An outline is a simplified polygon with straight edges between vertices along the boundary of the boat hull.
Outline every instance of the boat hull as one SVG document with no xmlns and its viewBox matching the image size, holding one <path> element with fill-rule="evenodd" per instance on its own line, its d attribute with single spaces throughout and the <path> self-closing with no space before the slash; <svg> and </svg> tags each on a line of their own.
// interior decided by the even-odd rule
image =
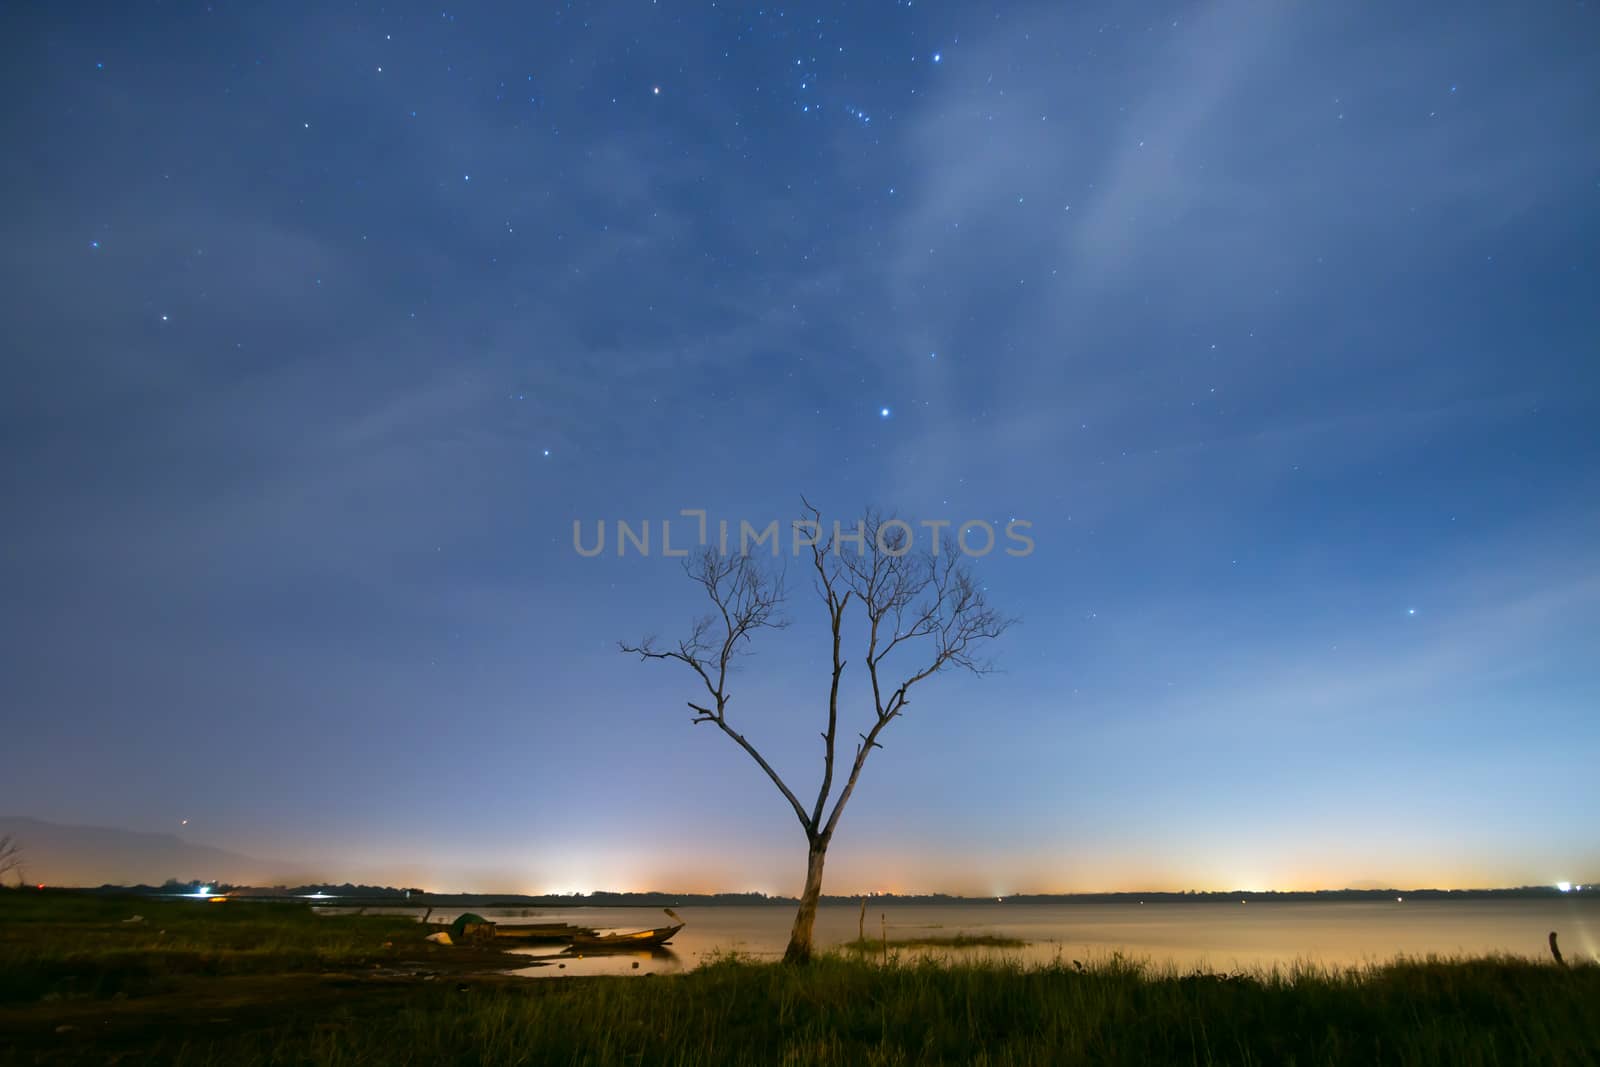
<svg viewBox="0 0 1600 1067">
<path fill-rule="evenodd" d="M 633 932 L 612 934 L 582 933 L 571 936 L 571 951 L 581 951 L 585 952 L 624 949 L 634 949 L 664 945 L 684 927 L 682 923 L 673 926 Z"/>
</svg>

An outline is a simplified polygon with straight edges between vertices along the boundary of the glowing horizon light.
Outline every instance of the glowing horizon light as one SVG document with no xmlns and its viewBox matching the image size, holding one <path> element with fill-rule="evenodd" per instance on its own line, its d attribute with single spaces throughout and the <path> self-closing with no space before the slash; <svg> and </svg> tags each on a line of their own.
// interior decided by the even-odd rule
<svg viewBox="0 0 1600 1067">
<path fill-rule="evenodd" d="M 1572 891 L 1572 883 L 1565 881 L 1560 881 L 1555 883 L 1555 887 L 1561 892 L 1566 893 Z"/>
</svg>

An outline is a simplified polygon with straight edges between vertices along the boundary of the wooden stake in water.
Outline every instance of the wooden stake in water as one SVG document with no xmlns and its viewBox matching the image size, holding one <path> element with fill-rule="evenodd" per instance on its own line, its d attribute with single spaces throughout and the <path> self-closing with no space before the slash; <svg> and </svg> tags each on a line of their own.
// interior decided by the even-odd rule
<svg viewBox="0 0 1600 1067">
<path fill-rule="evenodd" d="M 867 907 L 867 898 L 863 897 L 861 901 L 860 913 L 858 923 L 858 941 L 864 943 L 865 939 L 864 932 L 864 926 L 865 914 Z"/>
</svg>

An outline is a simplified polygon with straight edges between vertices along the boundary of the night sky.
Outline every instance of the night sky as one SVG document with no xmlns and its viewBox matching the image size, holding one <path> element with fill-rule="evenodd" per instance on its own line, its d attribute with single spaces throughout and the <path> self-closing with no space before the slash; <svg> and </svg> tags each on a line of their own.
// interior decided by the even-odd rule
<svg viewBox="0 0 1600 1067">
<path fill-rule="evenodd" d="M 1529 5 L 830 3 L 245 4 L 11 4 L 0 18 L 2 113 L 0 701 L 7 722 L 0 813 L 175 834 L 335 877 L 448 889 L 799 890 L 805 843 L 784 800 L 725 736 L 690 724 L 688 673 L 619 655 L 617 640 L 679 635 L 702 606 L 672 559 L 575 553 L 573 520 L 789 520 L 805 496 L 835 519 L 877 504 L 912 520 L 1031 521 L 1034 554 L 974 561 L 994 604 L 1022 620 L 995 648 L 997 674 L 934 678 L 869 763 L 832 850 L 826 889 L 976 892 L 1521 884 L 1596 877 L 1600 802 L 1600 285 L 1600 8 L 1573 2 Z M 764 636 L 738 676 L 731 717 L 802 790 L 818 781 L 827 683 L 823 607 L 794 579 L 788 632 Z M 848 738 L 868 711 L 853 687 Z"/>
</svg>

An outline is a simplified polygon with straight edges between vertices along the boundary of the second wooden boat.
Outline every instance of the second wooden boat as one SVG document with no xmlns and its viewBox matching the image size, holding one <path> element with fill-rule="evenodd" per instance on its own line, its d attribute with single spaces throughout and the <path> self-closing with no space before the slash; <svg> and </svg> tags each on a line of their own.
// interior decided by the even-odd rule
<svg viewBox="0 0 1600 1067">
<path fill-rule="evenodd" d="M 639 931 L 601 934 L 592 931 L 574 934 L 571 939 L 573 950 L 625 949 L 658 946 L 666 944 L 685 925 L 681 922 L 672 926 Z"/>
</svg>

